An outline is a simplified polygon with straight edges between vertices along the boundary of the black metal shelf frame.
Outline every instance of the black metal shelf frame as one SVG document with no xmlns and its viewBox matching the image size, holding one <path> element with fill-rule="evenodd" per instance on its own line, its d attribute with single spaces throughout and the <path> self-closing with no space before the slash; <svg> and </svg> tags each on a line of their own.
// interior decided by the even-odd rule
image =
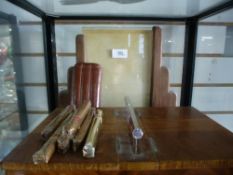
<svg viewBox="0 0 233 175">
<path fill-rule="evenodd" d="M 184 60 L 183 67 L 182 87 L 181 94 L 181 106 L 191 106 L 194 74 L 195 65 L 197 33 L 198 31 L 198 21 L 217 14 L 227 10 L 233 8 L 233 0 L 228 1 L 212 8 L 206 10 L 194 16 L 185 18 L 175 17 L 161 17 L 163 16 L 155 17 L 127 16 L 123 17 L 117 16 L 54 16 L 47 14 L 27 1 L 23 0 L 6 0 L 41 18 L 43 22 L 43 27 L 45 59 L 46 69 L 47 87 L 49 107 L 50 111 L 54 109 L 56 106 L 58 94 L 57 78 L 56 55 L 56 49 L 54 25 L 55 20 L 73 20 L 71 19 L 80 20 L 86 20 L 117 21 L 162 21 L 181 22 L 185 22 L 186 27 L 185 36 Z"/>
</svg>

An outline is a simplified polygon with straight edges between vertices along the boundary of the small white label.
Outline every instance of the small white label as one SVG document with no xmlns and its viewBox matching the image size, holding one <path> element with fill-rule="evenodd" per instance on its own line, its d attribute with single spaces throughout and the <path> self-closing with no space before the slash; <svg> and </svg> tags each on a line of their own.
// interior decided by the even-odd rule
<svg viewBox="0 0 233 175">
<path fill-rule="evenodd" d="M 128 58 L 128 50 L 126 49 L 112 49 L 112 58 L 116 58 L 117 60 L 117 58 L 121 59 L 125 59 Z"/>
</svg>

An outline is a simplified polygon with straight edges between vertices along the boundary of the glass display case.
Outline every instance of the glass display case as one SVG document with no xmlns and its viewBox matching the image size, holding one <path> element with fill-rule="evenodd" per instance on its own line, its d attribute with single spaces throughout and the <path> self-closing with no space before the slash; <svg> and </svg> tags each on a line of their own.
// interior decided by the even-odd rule
<svg viewBox="0 0 233 175">
<path fill-rule="evenodd" d="M 1 159 L 11 150 L 10 148 L 15 145 L 19 142 L 19 139 L 15 138 L 14 133 L 14 131 L 20 130 L 20 125 L 18 111 L 17 100 L 15 80 L 15 71 L 12 58 L 12 37 L 11 33 L 12 29 L 10 24 L 9 21 L 8 21 L 4 19 L 0 19 L 0 75 L 0 137 L 1 141 L 0 146 L 1 149 L 0 154 L 0 159 Z M 9 134 L 15 139 L 15 140 L 9 143 L 6 139 L 7 138 Z"/>
<path fill-rule="evenodd" d="M 192 105 L 203 112 L 211 118 L 225 127 L 231 131 L 233 131 L 232 125 L 233 123 L 232 117 L 233 115 L 233 105 L 232 101 L 233 95 L 233 77 L 230 75 L 233 73 L 232 69 L 233 61 L 233 52 L 232 48 L 233 42 L 233 29 L 232 24 L 233 20 L 231 17 L 233 13 L 232 9 L 219 14 L 214 15 L 199 22 L 197 42 L 197 49 L 195 65 L 193 92 Z"/>
<path fill-rule="evenodd" d="M 48 109 L 45 72 L 43 56 L 44 55 L 43 46 L 42 28 L 41 25 L 36 26 L 29 24 L 24 25 L 20 22 L 23 21 L 33 19 L 40 20 L 40 19 L 12 4 L 6 1 L 1 1 L 0 4 L 0 80 L 0 161 L 29 133 L 48 115 Z"/>
<path fill-rule="evenodd" d="M 229 0 L 198 0 L 194 1 L 182 0 L 171 1 L 165 0 L 64 0 L 0 0 L 0 161 L 4 158 L 13 148 L 57 107 L 59 103 L 58 99 L 61 92 L 68 89 L 67 73 L 69 68 L 81 60 L 76 55 L 83 51 L 76 44 L 76 38 L 79 34 L 84 36 L 85 62 L 94 62 L 100 64 L 103 70 L 103 79 L 101 89 L 101 107 L 124 107 L 123 96 L 129 96 L 134 107 L 149 107 L 152 67 L 152 28 L 157 25 L 162 31 L 162 56 L 161 65 L 169 69 L 169 90 L 176 94 L 176 106 L 193 106 L 229 130 L 233 132 L 233 105 L 232 101 L 233 91 L 232 67 L 233 63 L 233 27 L 232 14 L 233 2 Z M 124 156 L 125 146 L 131 153 L 131 159 L 135 150 L 131 143 L 130 139 L 119 137 L 116 146 L 120 155 Z M 151 148 L 148 152 L 152 155 L 156 151 L 156 143 L 147 136 L 142 145 Z M 112 52 L 121 49 L 127 52 L 127 58 L 116 58 Z M 122 113 L 126 124 L 128 113 L 124 110 L 114 112 L 115 117 Z M 140 113 L 135 112 L 140 118 Z"/>
<path fill-rule="evenodd" d="M 8 21 L 6 21 L 2 19 L 1 22 L 1 35 L 0 42 L 1 40 L 0 47 L 0 93 L 1 115 L 0 115 L 3 120 L 4 116 L 8 116 L 9 115 L 17 110 L 16 105 L 15 105 L 17 101 L 15 83 L 15 73 L 13 64 L 12 60 L 12 56 L 11 52 L 12 48 L 11 41 L 11 35 L 10 31 L 12 30 Z M 12 107 L 8 107 L 8 105 L 10 106 Z"/>
</svg>

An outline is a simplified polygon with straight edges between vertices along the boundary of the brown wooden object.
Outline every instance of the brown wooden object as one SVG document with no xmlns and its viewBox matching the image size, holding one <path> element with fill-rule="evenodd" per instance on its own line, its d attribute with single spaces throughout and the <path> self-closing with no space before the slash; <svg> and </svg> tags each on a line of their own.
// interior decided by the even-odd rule
<svg viewBox="0 0 233 175">
<path fill-rule="evenodd" d="M 168 92 L 169 88 L 169 73 L 167 68 L 163 66 L 161 66 L 162 52 L 162 44 L 161 39 L 162 41 L 161 29 L 158 27 L 153 27 L 153 31 L 152 48 L 152 74 L 151 93 L 151 106 L 156 107 L 176 106 L 176 95 L 172 92 Z"/>
<path fill-rule="evenodd" d="M 64 106 L 70 104 L 72 104 L 78 107 L 86 100 L 90 100 L 92 105 L 92 107 L 100 107 L 100 90 L 102 78 L 102 69 L 100 65 L 99 64 L 91 63 L 78 63 L 74 66 L 69 68 L 68 71 L 68 92 L 66 91 L 61 94 L 60 95 L 60 106 Z M 65 99 L 64 103 L 63 99 Z"/>
<path fill-rule="evenodd" d="M 83 153 L 83 157 L 90 158 L 94 158 L 95 156 L 97 140 L 101 127 L 103 119 L 103 114 L 102 110 L 98 109 L 93 120 L 91 125 L 86 139 L 85 144 L 82 151 Z"/>
<path fill-rule="evenodd" d="M 59 136 L 56 141 L 57 143 L 57 148 L 58 152 L 60 152 L 64 154 L 65 153 L 69 150 L 70 146 L 70 142 L 71 138 L 69 137 L 65 127 L 63 127 L 61 132 Z"/>
<path fill-rule="evenodd" d="M 104 115 L 101 130 L 99 134 L 95 158 L 91 159 L 82 158 L 81 149 L 75 153 L 71 152 L 64 154 L 55 153 L 48 164 L 44 164 L 34 165 L 32 161 L 32 155 L 41 147 L 42 143 L 40 134 L 42 129 L 52 120 L 54 116 L 50 116 L 40 125 L 7 156 L 2 162 L 2 168 L 6 171 L 6 175 L 30 175 L 41 174 L 53 175 L 70 174 L 68 175 L 81 174 L 93 175 L 102 174 L 106 175 L 109 174 L 120 175 L 124 174 L 129 175 L 141 175 L 160 174 L 176 175 L 180 174 L 187 175 L 203 174 L 214 175 L 231 175 L 233 172 L 233 134 L 195 109 L 190 107 L 162 107 L 158 108 L 137 108 L 136 111 L 141 114 L 140 120 L 145 132 L 145 136 L 152 138 L 155 142 L 157 148 L 157 152 L 151 152 L 147 157 L 134 160 L 126 156 L 119 155 L 116 150 L 116 140 L 119 136 L 124 137 L 128 137 L 128 126 L 123 116 L 113 116 L 118 110 L 124 110 L 119 108 L 102 108 Z M 146 151 L 150 151 L 149 145 Z"/>
<path fill-rule="evenodd" d="M 43 145 L 40 149 L 33 154 L 32 159 L 34 163 L 34 164 L 43 163 L 48 163 L 49 161 L 53 155 L 55 151 L 57 138 L 59 137 L 62 131 L 62 130 L 65 126 L 70 120 L 73 114 L 71 112 L 68 117 L 64 120 L 63 121 L 61 124 L 55 131 L 52 135 Z"/>
<path fill-rule="evenodd" d="M 85 63 L 84 35 L 77 35 L 76 38 L 76 60 L 77 64 L 76 65 L 69 68 L 67 73 L 68 87 L 68 91 L 66 90 L 60 92 L 59 95 L 59 107 L 63 107 L 70 104 L 74 104 L 78 107 L 85 99 L 90 99 L 92 103 L 92 107 L 99 107 L 100 105 L 100 91 L 102 72 L 100 65 L 93 63 Z"/>
<path fill-rule="evenodd" d="M 78 35 L 77 34 L 75 43 L 76 47 L 76 54 L 75 52 L 76 58 L 76 63 L 83 63 L 85 62 L 85 58 L 84 41 L 84 36 L 82 35 Z M 63 107 L 70 104 L 73 104 L 75 97 L 71 97 L 71 91 L 64 90 L 59 93 L 59 103 L 58 101 L 59 107 Z M 73 66 L 69 68 L 67 74 L 68 85 L 68 89 L 71 89 L 72 83 L 72 75 L 74 71 Z M 72 94 L 74 94 L 73 92 Z"/>
<path fill-rule="evenodd" d="M 84 42 L 84 36 L 82 35 L 77 35 L 76 38 L 76 62 L 79 63 L 84 63 L 85 61 L 85 57 Z"/>
<path fill-rule="evenodd" d="M 76 105 L 77 107 L 81 105 L 84 101 L 89 100 L 91 101 L 92 107 L 99 107 L 100 105 L 100 91 L 102 76 L 102 70 L 99 64 L 91 63 L 77 63 L 73 68 L 69 70 L 69 80 L 69 84 L 68 88 L 69 94 L 71 101 L 71 103 Z"/>
<path fill-rule="evenodd" d="M 93 116 L 95 112 L 94 108 L 92 108 L 87 115 L 86 119 L 84 120 L 83 124 L 82 124 L 80 129 L 73 139 L 72 138 L 73 147 L 72 147 L 74 152 L 76 152 L 81 144 L 84 140 L 88 132 L 88 130 L 90 127 L 93 117 Z"/>
<path fill-rule="evenodd" d="M 60 152 L 64 154 L 65 153 L 69 150 L 70 146 L 70 142 L 72 138 L 68 133 L 68 129 L 71 125 L 73 121 L 74 116 L 76 116 L 77 112 L 78 111 L 76 107 L 75 107 L 72 114 L 71 113 L 70 120 L 66 122 L 66 124 L 62 126 L 61 131 L 59 135 L 56 140 L 57 146 L 56 144 L 58 152 Z"/>
<path fill-rule="evenodd" d="M 85 100 L 83 104 L 79 106 L 77 113 L 75 113 L 72 119 L 72 121 L 68 127 L 67 125 L 67 133 L 69 136 L 69 138 L 73 138 L 76 133 L 80 128 L 81 125 L 89 111 L 90 111 L 91 107 L 91 102 L 89 100 Z"/>
<path fill-rule="evenodd" d="M 49 138 L 52 134 L 58 127 L 61 123 L 72 111 L 74 107 L 70 105 L 68 106 L 61 111 L 49 124 L 42 130 L 41 134 L 43 138 L 44 140 L 45 138 L 45 140 Z"/>
</svg>

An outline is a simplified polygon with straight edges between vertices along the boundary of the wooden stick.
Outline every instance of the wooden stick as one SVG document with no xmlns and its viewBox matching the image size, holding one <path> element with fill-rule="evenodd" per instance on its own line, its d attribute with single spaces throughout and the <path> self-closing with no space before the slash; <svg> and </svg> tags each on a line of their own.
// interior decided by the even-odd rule
<svg viewBox="0 0 233 175">
<path fill-rule="evenodd" d="M 86 106 L 81 106 L 80 109 L 77 113 L 74 114 L 73 119 L 70 124 L 66 124 L 68 125 L 63 128 L 63 130 L 61 134 L 58 138 L 57 141 L 57 145 L 58 151 L 62 153 L 66 153 L 68 150 L 70 146 L 70 142 L 72 138 L 73 140 L 74 134 L 78 131 L 80 127 L 77 128 L 77 131 L 73 131 L 75 132 L 71 134 L 70 135 L 67 128 L 65 128 L 65 127 L 69 127 L 69 126 L 73 125 L 73 122 L 76 121 L 76 117 L 79 117 L 79 113 L 81 109 L 82 111 L 80 112 L 84 115 L 83 116 L 81 120 L 77 120 L 80 122 L 75 124 L 77 124 L 76 127 L 79 123 L 81 126 L 82 121 L 86 118 L 85 112 L 86 114 L 87 107 L 90 108 L 86 105 L 88 105 L 88 103 L 84 104 Z"/>
<path fill-rule="evenodd" d="M 96 114 L 94 119 L 92 123 L 86 140 L 85 144 L 83 148 L 83 157 L 90 158 L 96 157 L 95 156 L 95 152 L 97 140 L 98 134 L 100 130 L 100 127 L 102 123 L 102 117 L 103 113 L 102 110 L 97 110 L 97 114 Z"/>
<path fill-rule="evenodd" d="M 60 135 L 57 140 L 57 147 L 59 152 L 63 153 L 63 154 L 67 152 L 70 146 L 70 140 L 72 139 L 70 139 L 68 134 L 64 126 Z"/>
<path fill-rule="evenodd" d="M 85 62 L 85 56 L 84 41 L 84 35 L 77 35 L 76 38 L 76 62 L 79 63 Z"/>
<path fill-rule="evenodd" d="M 73 122 L 73 118 L 77 115 L 77 111 L 78 112 L 76 108 L 75 109 L 71 120 L 68 121 L 64 127 L 63 127 L 61 132 L 57 139 L 57 147 L 59 152 L 63 153 L 63 154 L 67 152 L 70 146 L 70 142 L 72 138 L 72 136 L 68 134 L 68 129 L 67 129 L 71 124 Z"/>
<path fill-rule="evenodd" d="M 91 103 L 89 99 L 88 101 L 86 101 L 82 104 L 78 110 L 77 114 L 73 117 L 71 124 L 69 125 L 67 129 L 67 133 L 68 133 L 70 138 L 73 138 L 78 129 L 80 129 L 80 127 L 82 123 L 85 118 L 91 107 Z"/>
<path fill-rule="evenodd" d="M 43 163 L 48 163 L 52 156 L 55 151 L 56 143 L 56 141 L 61 132 L 63 127 L 70 121 L 73 115 L 73 113 L 71 113 L 61 124 L 52 135 L 38 151 L 34 153 L 32 157 L 34 164 Z"/>
<path fill-rule="evenodd" d="M 94 113 L 95 113 L 95 109 L 93 108 L 92 108 L 87 115 L 86 119 L 83 122 L 79 131 L 76 135 L 72 140 L 73 144 L 73 151 L 76 152 L 81 143 L 85 140 L 84 139 L 88 132 L 88 130 L 90 127 L 93 117 Z"/>
<path fill-rule="evenodd" d="M 47 140 L 61 123 L 72 111 L 74 108 L 75 107 L 70 105 L 68 106 L 61 111 L 51 122 L 50 120 L 50 123 L 42 130 L 41 135 L 43 139 Z"/>
</svg>

